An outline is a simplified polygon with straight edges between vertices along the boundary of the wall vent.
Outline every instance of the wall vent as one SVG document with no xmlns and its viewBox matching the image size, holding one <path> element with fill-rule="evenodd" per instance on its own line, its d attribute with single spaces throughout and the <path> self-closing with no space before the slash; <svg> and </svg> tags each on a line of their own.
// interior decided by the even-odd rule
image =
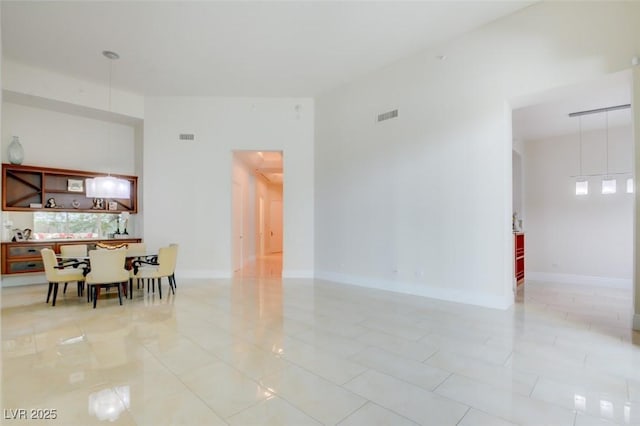
<svg viewBox="0 0 640 426">
<path fill-rule="evenodd" d="M 398 117 L 398 109 L 396 109 L 391 111 L 380 114 L 377 117 L 377 122 L 380 122 Z"/>
<path fill-rule="evenodd" d="M 192 141 L 195 139 L 195 135 L 193 134 L 180 134 L 179 136 L 179 140 L 188 141 Z"/>
</svg>

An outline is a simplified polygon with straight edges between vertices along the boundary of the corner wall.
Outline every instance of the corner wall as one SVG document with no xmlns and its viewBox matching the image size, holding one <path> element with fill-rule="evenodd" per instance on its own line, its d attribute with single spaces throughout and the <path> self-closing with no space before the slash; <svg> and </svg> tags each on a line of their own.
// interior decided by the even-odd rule
<svg viewBox="0 0 640 426">
<path fill-rule="evenodd" d="M 633 119 L 634 157 L 635 161 L 634 180 L 636 187 L 636 193 L 634 209 L 634 248 L 633 252 L 634 262 L 634 269 L 633 273 L 634 281 L 634 306 L 633 329 L 640 331 L 640 239 L 638 235 L 640 228 L 640 197 L 637 193 L 639 187 L 637 179 L 640 177 L 640 65 L 636 65 L 632 71 L 632 109 Z"/>
<path fill-rule="evenodd" d="M 589 176 L 589 194 L 577 196 L 575 192 L 575 176 L 580 174 L 579 133 L 526 142 L 525 160 L 526 186 L 525 193 L 526 223 L 526 279 L 586 284 L 593 283 L 604 286 L 631 288 L 633 257 L 633 214 L 634 194 L 626 193 L 626 179 L 632 177 L 633 161 L 633 140 L 631 128 L 627 126 L 609 129 L 609 172 L 627 174 L 613 175 L 618 183 L 616 194 L 603 195 L 600 188 L 602 176 Z M 582 133 L 582 154 L 583 174 L 587 176 L 606 172 L 605 130 Z M 630 114 L 628 110 L 617 113 Z"/>
<path fill-rule="evenodd" d="M 511 229 L 512 189 L 510 99 L 592 79 L 628 68 L 640 37 L 640 3 L 589 3 L 547 2 L 538 4 L 451 41 L 406 59 L 319 97 L 316 101 L 316 276 L 331 280 L 504 309 L 513 303 L 513 240 Z M 376 124 L 377 114 L 399 108 L 399 118 Z"/>
</svg>

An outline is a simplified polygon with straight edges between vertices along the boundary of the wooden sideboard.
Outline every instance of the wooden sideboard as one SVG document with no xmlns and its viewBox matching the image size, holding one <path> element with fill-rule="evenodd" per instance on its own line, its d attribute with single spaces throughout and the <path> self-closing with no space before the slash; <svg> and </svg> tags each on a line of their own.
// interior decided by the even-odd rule
<svg viewBox="0 0 640 426">
<path fill-rule="evenodd" d="M 124 243 L 135 243 L 143 241 L 139 238 L 130 238 L 126 239 L 109 239 L 101 240 L 97 239 L 83 240 L 54 240 L 50 241 L 44 240 L 23 241 L 15 242 L 1 242 L 1 254 L 2 258 L 1 271 L 3 275 L 11 275 L 15 274 L 43 272 L 44 268 L 40 251 L 44 248 L 49 248 L 53 250 L 57 253 L 60 253 L 60 247 L 64 245 L 75 244 L 87 244 L 89 250 L 95 249 L 97 243 L 116 245 Z"/>
<path fill-rule="evenodd" d="M 514 261 L 515 277 L 517 285 L 520 285 L 524 283 L 525 275 L 525 237 L 524 233 L 514 233 Z"/>
</svg>

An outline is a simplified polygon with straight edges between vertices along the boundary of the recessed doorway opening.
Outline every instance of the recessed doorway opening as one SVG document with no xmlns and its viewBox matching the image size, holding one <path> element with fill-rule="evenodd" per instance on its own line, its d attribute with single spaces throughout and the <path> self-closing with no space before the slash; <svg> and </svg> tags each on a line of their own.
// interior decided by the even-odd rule
<svg viewBox="0 0 640 426">
<path fill-rule="evenodd" d="M 539 303 L 545 297 L 558 309 L 566 309 L 568 317 L 587 319 L 600 326 L 625 328 L 629 326 L 630 318 L 619 314 L 629 310 L 634 289 L 634 208 L 635 202 L 634 177 L 634 122 L 630 107 L 632 100 L 631 73 L 624 71 L 574 86 L 555 89 L 524 100 L 513 108 L 513 152 L 512 156 L 514 232 L 526 233 L 522 253 L 524 261 L 524 285 L 517 286 L 515 302 Z M 604 181 L 617 182 L 617 191 L 605 191 Z M 514 268 L 518 273 L 518 256 L 516 252 Z M 591 300 L 582 294 L 598 295 Z M 572 302 L 562 307 L 565 299 Z M 528 297 L 526 287 L 531 288 Z"/>
<path fill-rule="evenodd" d="M 232 173 L 232 264 L 234 276 L 263 278 L 272 277 L 281 277 L 282 271 L 283 243 L 283 182 L 284 178 L 283 167 L 283 151 L 234 151 Z"/>
</svg>

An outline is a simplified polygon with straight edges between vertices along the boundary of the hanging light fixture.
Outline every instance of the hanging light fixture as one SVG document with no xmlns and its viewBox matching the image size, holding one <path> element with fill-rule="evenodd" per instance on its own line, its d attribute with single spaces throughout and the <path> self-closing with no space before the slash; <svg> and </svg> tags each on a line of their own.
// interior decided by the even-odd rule
<svg viewBox="0 0 640 426">
<path fill-rule="evenodd" d="M 121 199 L 130 198 L 130 181 L 114 177 L 115 176 L 106 176 L 86 179 L 85 183 L 86 191 L 86 196 L 92 198 L 110 198 Z M 112 84 L 112 69 L 113 61 L 119 59 L 119 55 L 111 51 L 103 51 L 102 53 L 109 61 L 109 86 L 108 109 L 111 114 Z M 108 145 L 111 142 L 110 131 L 109 129 L 108 140 Z"/>
<path fill-rule="evenodd" d="M 605 113 L 606 126 L 605 126 L 606 174 L 591 174 L 587 176 L 602 176 L 602 194 L 615 194 L 617 190 L 617 183 L 616 178 L 610 175 L 620 175 L 629 174 L 628 172 L 624 173 L 609 173 L 609 121 L 608 112 L 626 109 L 630 108 L 631 104 L 623 104 L 614 106 L 570 113 L 569 117 L 581 117 L 584 115 Z M 588 194 L 588 182 L 585 175 L 582 174 L 582 123 L 580 120 L 580 174 L 576 178 L 576 195 L 584 195 Z M 633 178 L 628 178 L 626 184 L 626 193 L 634 193 L 634 187 Z"/>
<path fill-rule="evenodd" d="M 606 171 L 605 175 L 602 180 L 602 194 L 616 194 L 616 179 L 610 176 L 609 175 L 609 136 L 608 115 L 608 111 L 605 111 L 605 147 L 606 151 L 605 155 L 606 161 Z"/>
<path fill-rule="evenodd" d="M 583 117 L 579 116 L 579 175 L 576 179 L 576 184 L 575 191 L 576 195 L 588 195 L 588 180 L 584 176 L 582 172 L 583 171 L 582 166 L 582 118 Z"/>
</svg>

